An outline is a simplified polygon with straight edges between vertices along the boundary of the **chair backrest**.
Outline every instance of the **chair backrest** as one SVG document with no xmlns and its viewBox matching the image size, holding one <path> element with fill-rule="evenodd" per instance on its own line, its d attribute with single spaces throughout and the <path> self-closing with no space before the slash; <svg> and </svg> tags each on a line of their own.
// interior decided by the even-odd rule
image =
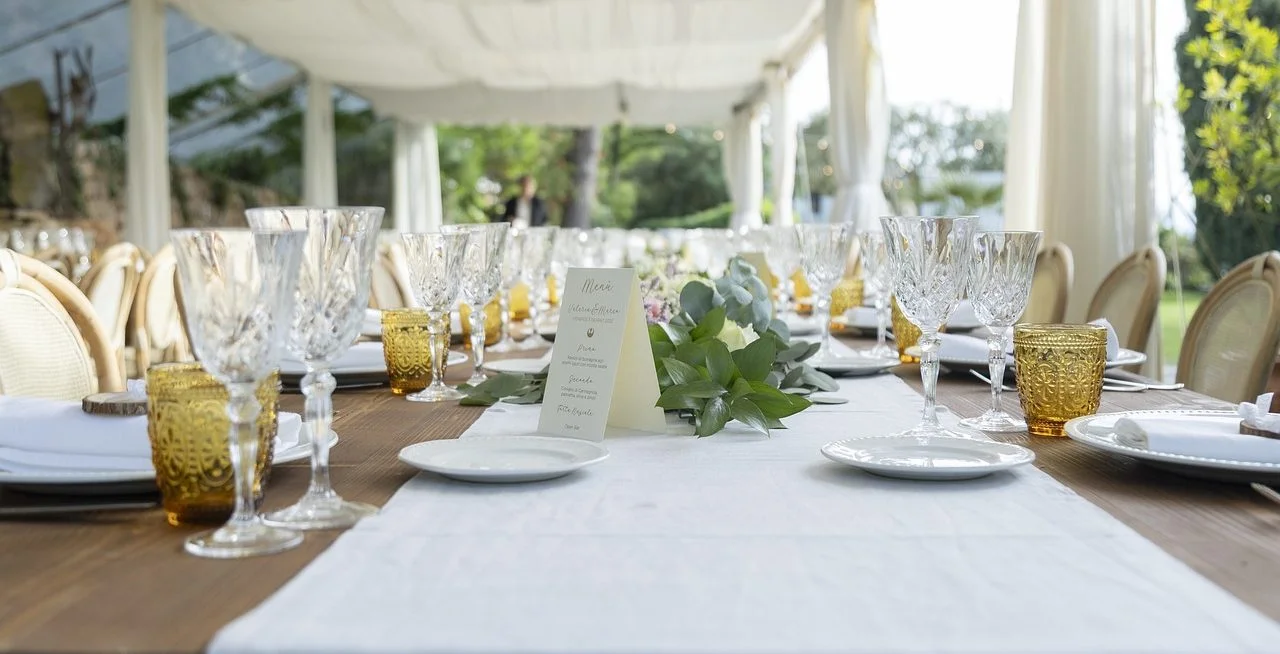
<svg viewBox="0 0 1280 654">
<path fill-rule="evenodd" d="M 1254 257 L 1242 263 L 1217 282 L 1196 310 L 1188 326 L 1179 359 L 1177 379 L 1190 389 L 1229 402 L 1251 401 L 1265 389 L 1280 343 L 1280 253 L 1272 251 Z"/>
<path fill-rule="evenodd" d="M 1030 323 L 1060 323 L 1064 321 L 1070 292 L 1074 279 L 1073 257 L 1069 247 L 1062 243 L 1050 243 L 1038 254 L 1033 275 L 1032 285 L 1026 309 L 1019 322 Z"/>
<path fill-rule="evenodd" d="M 1150 246 L 1139 250 L 1117 264 L 1102 282 L 1092 299 L 1088 309 L 1087 320 L 1106 318 L 1114 328 L 1122 347 L 1140 351 L 1146 350 L 1164 287 L 1166 271 L 1166 258 L 1158 247 Z"/>
<path fill-rule="evenodd" d="M 170 245 L 165 245 L 151 258 L 141 278 L 137 295 L 132 308 L 132 323 L 135 333 L 137 370 L 142 374 L 154 363 L 186 361 L 191 360 L 192 356 L 180 310 L 177 291 L 176 258 Z"/>
<path fill-rule="evenodd" d="M 48 265 L 6 249 L 0 250 L 0 394 L 75 400 L 96 392 L 116 392 L 124 389 L 118 355 L 108 340 L 91 304 L 79 289 L 66 278 Z"/>
<path fill-rule="evenodd" d="M 372 285 L 370 299 L 371 308 L 387 310 L 409 307 L 408 299 L 398 277 L 395 265 L 388 250 L 380 253 L 373 264 L 371 280 Z"/>
<path fill-rule="evenodd" d="M 137 247 L 128 243 L 118 243 L 107 249 L 80 282 L 80 287 L 87 296 L 105 327 L 109 339 L 113 346 L 122 351 L 126 343 L 127 327 L 134 299 L 137 292 L 143 266 L 143 256 Z"/>
</svg>

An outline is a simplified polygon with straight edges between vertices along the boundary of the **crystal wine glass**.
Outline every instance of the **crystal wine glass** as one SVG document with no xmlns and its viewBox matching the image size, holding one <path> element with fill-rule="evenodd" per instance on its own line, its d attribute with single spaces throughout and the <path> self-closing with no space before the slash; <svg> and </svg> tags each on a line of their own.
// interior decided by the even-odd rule
<svg viewBox="0 0 1280 654">
<path fill-rule="evenodd" d="M 430 316 L 429 333 L 431 345 L 432 382 L 427 388 L 405 397 L 411 401 L 430 402 L 454 400 L 463 397 L 462 393 L 445 385 L 443 379 L 447 356 L 436 356 L 436 353 L 447 353 L 449 334 L 447 321 L 443 319 L 457 302 L 461 286 L 463 258 L 473 233 L 464 231 L 408 233 L 402 235 L 410 271 L 411 287 L 417 301 Z"/>
<path fill-rule="evenodd" d="M 895 349 L 887 345 L 887 329 L 890 318 L 889 298 L 891 290 L 891 273 L 885 241 L 883 233 L 876 231 L 866 231 L 859 235 L 864 277 L 864 288 L 872 295 L 877 319 L 877 344 L 860 352 L 865 356 L 879 358 L 897 358 L 898 354 Z"/>
<path fill-rule="evenodd" d="M 210 558 L 239 558 L 283 551 L 302 543 L 301 532 L 266 525 L 258 514 L 253 492 L 258 443 L 256 419 L 262 409 L 254 391 L 279 364 L 294 305 L 294 290 L 306 235 L 305 231 L 174 230 L 170 236 L 174 249 L 187 325 L 195 354 L 208 372 L 228 389 L 230 460 L 235 483 L 235 506 L 230 520 L 219 529 L 193 535 L 184 542 L 187 553 Z"/>
<path fill-rule="evenodd" d="M 903 433 L 924 439 L 932 436 L 968 437 L 963 433 L 941 427 L 936 414 L 936 385 L 938 373 L 938 332 L 955 308 L 966 288 L 977 220 L 973 217 L 885 217 L 881 219 L 889 258 L 893 269 L 894 290 L 901 312 L 922 331 L 918 343 L 921 353 L 921 374 L 924 387 L 925 402 L 921 424 Z"/>
<path fill-rule="evenodd" d="M 839 362 L 841 358 L 832 350 L 830 329 L 831 294 L 842 277 L 852 249 L 855 245 L 853 224 L 848 223 L 828 224 L 801 224 L 793 227 L 797 235 L 800 255 L 804 271 L 813 294 L 814 316 L 818 320 L 820 329 L 820 348 L 809 363 L 813 364 Z"/>
<path fill-rule="evenodd" d="M 1041 233 L 1021 231 L 980 232 L 974 240 L 974 252 L 970 268 L 969 296 L 978 318 L 988 330 L 989 370 L 991 381 L 992 407 L 980 417 L 962 420 L 962 426 L 990 432 L 1019 432 L 1028 429 L 1025 421 L 1015 418 L 1001 408 L 1001 393 L 1007 359 L 1008 331 L 1025 309 L 1028 300 Z"/>
<path fill-rule="evenodd" d="M 445 232 L 466 232 L 470 234 L 462 261 L 461 270 L 462 277 L 460 294 L 464 302 L 470 305 L 470 335 L 474 366 L 473 374 L 467 383 L 474 385 L 484 382 L 487 378 L 481 370 L 484 364 L 485 346 L 485 307 L 498 292 L 501 280 L 501 264 L 507 244 L 508 222 L 444 227 Z"/>
<path fill-rule="evenodd" d="M 562 228 L 555 234 L 553 249 L 553 254 L 550 265 L 550 271 L 559 293 L 563 294 L 567 272 L 569 268 L 578 265 L 583 256 L 583 250 L 584 230 L 577 228 Z"/>
<path fill-rule="evenodd" d="M 336 383 L 330 366 L 347 351 L 359 333 L 370 293 L 372 268 L 377 256 L 377 243 L 384 210 L 380 207 L 269 207 L 245 210 L 249 225 L 255 229 L 302 230 L 307 233 L 295 293 L 295 309 L 287 339 L 288 348 L 308 369 L 299 386 L 305 398 L 304 421 L 311 443 L 311 480 L 306 493 L 293 505 L 266 515 L 267 524 L 305 530 L 345 528 L 378 511 L 373 505 L 344 500 L 332 489 L 329 472 L 329 433 L 333 417 L 332 396 Z"/>
<path fill-rule="evenodd" d="M 489 348 L 489 352 L 501 353 L 515 351 L 518 347 L 518 343 L 513 337 L 511 327 L 511 296 L 514 289 L 521 282 L 521 269 L 523 248 L 527 229 L 509 228 L 507 235 L 507 244 L 500 262 L 494 265 L 500 280 L 499 302 L 500 314 L 500 341 Z"/>
<path fill-rule="evenodd" d="M 777 312 L 780 318 L 786 318 L 794 313 L 794 285 L 791 277 L 800 264 L 800 253 L 797 232 L 792 226 L 769 226 L 760 228 L 759 236 L 766 262 L 776 278 L 778 294 L 778 307 Z"/>
<path fill-rule="evenodd" d="M 521 262 L 521 276 L 528 289 L 530 333 L 520 344 L 520 349 L 535 349 L 543 347 L 546 343 L 539 331 L 539 322 L 542 303 L 547 299 L 548 287 L 548 279 L 557 227 L 545 226 L 529 228 L 526 233 Z M 588 235 L 588 250 L 594 257 L 596 237 L 585 231 Z"/>
</svg>

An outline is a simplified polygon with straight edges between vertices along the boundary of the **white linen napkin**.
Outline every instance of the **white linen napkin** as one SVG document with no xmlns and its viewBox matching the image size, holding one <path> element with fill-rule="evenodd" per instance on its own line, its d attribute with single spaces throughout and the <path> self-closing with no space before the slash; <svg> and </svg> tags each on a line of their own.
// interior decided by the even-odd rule
<svg viewBox="0 0 1280 654">
<path fill-rule="evenodd" d="M 878 325 L 876 311 L 874 307 L 861 306 L 855 307 L 846 312 L 846 321 L 849 326 L 860 329 L 876 329 Z"/>
<path fill-rule="evenodd" d="M 963 334 L 939 333 L 939 360 L 944 361 L 988 361 L 988 347 L 986 337 L 986 330 L 982 330 L 982 336 L 978 336 Z M 1012 362 L 1013 349 L 1011 336 L 1007 341 L 1007 361 Z"/>
<path fill-rule="evenodd" d="M 340 357 L 333 364 L 330 369 L 332 373 L 351 373 L 374 372 L 385 369 L 386 365 L 383 350 L 383 344 L 379 342 L 361 342 L 353 345 Z M 306 375 L 306 367 L 304 362 L 289 357 L 281 361 L 280 372 L 285 375 Z"/>
<path fill-rule="evenodd" d="M 1105 318 L 1100 318 L 1089 323 L 1089 324 L 1102 326 L 1106 328 L 1107 332 L 1107 360 L 1112 361 L 1116 360 L 1119 354 L 1120 347 L 1119 346 L 1118 337 L 1114 328 Z"/>
<path fill-rule="evenodd" d="M 0 469 L 12 471 L 45 470 L 151 470 L 152 466 L 146 416 L 121 417 L 92 415 L 84 412 L 79 403 L 26 397 L 0 396 Z M 279 412 L 276 449 L 284 449 L 297 444 L 301 430 L 301 417 L 295 413 Z"/>
<path fill-rule="evenodd" d="M 977 317 L 974 309 L 973 304 L 970 300 L 961 300 L 953 311 L 946 324 L 951 325 L 957 328 L 981 327 L 981 323 Z"/>
<path fill-rule="evenodd" d="M 1254 403 L 1242 402 L 1238 408 L 1238 414 L 1242 421 L 1255 428 L 1265 431 L 1280 432 L 1280 414 L 1271 413 L 1269 409 L 1272 405 L 1273 393 L 1266 393 L 1259 396 Z"/>
<path fill-rule="evenodd" d="M 361 335 L 373 337 L 376 336 L 381 336 L 382 330 L 382 326 L 381 322 L 382 316 L 382 312 L 377 309 L 366 309 L 360 331 Z"/>
<path fill-rule="evenodd" d="M 1142 416 L 1134 418 L 1119 418 L 1110 429 L 1115 433 L 1117 442 L 1128 446 L 1162 453 L 1242 461 L 1280 464 L 1280 440 L 1238 433 L 1239 419 L 1233 416 Z M 1093 429 L 1108 429 L 1102 424 L 1094 423 Z"/>
</svg>

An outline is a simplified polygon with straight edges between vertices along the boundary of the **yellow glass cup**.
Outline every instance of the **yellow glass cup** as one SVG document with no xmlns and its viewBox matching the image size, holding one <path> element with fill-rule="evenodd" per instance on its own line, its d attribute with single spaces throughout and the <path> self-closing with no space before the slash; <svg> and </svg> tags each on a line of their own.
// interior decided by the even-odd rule
<svg viewBox="0 0 1280 654">
<path fill-rule="evenodd" d="M 391 391 L 398 396 L 424 390 L 431 382 L 431 352 L 429 330 L 429 316 L 424 309 L 408 308 L 382 311 L 382 340 Z"/>
<path fill-rule="evenodd" d="M 489 346 L 499 342 L 501 335 L 501 326 L 500 305 L 496 299 L 486 304 L 484 308 L 485 321 L 485 345 Z M 470 319 L 471 307 L 466 304 L 461 304 L 459 312 L 462 334 L 462 340 L 465 348 L 470 349 L 470 342 L 471 326 Z"/>
<path fill-rule="evenodd" d="M 152 366 L 147 372 L 148 430 L 157 483 L 168 522 L 172 525 L 225 523 L 233 512 L 235 499 L 234 475 L 230 460 L 229 432 L 231 424 L 226 412 L 228 394 L 225 387 L 205 371 L 199 363 L 169 363 Z M 277 409 L 280 385 L 278 373 L 272 373 L 259 387 L 256 395 L 262 407 L 257 419 L 258 449 L 255 465 L 254 497 L 260 500 L 271 468 L 277 425 Z"/>
<path fill-rule="evenodd" d="M 919 357 L 908 353 L 907 350 L 915 346 L 921 334 L 921 330 L 903 314 L 897 302 L 895 297 L 891 297 L 891 322 L 894 339 L 896 343 L 900 362 L 905 363 L 916 363 L 920 361 Z"/>
<path fill-rule="evenodd" d="M 858 277 L 844 277 L 833 291 L 831 297 L 831 307 L 830 314 L 833 320 L 839 317 L 843 317 L 849 310 L 862 305 L 864 297 L 864 281 Z"/>
<path fill-rule="evenodd" d="M 1094 325 L 1029 324 L 1016 326 L 1014 334 L 1014 353 L 1019 397 L 1030 434 L 1041 436 L 1064 436 L 1064 423 L 1074 418 L 1096 413 L 1100 403 L 1106 359 L 1107 330 L 1103 327 Z"/>
</svg>

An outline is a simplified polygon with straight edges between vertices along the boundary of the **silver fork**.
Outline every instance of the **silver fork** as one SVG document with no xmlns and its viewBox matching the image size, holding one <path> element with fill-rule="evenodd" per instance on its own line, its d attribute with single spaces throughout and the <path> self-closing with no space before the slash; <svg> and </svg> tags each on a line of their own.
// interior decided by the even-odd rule
<svg viewBox="0 0 1280 654">
<path fill-rule="evenodd" d="M 1110 385 L 1104 382 L 1102 390 L 1114 392 L 1141 392 L 1149 388 L 1141 385 L 1128 386 L 1114 385 Z M 971 369 L 970 373 L 977 378 L 983 381 L 989 385 L 992 383 L 990 378 L 976 370 Z M 1001 390 L 1009 392 L 1016 392 L 1015 388 L 1002 383 Z M 1106 382 L 1114 381 L 1107 378 Z"/>
<path fill-rule="evenodd" d="M 1260 494 L 1270 500 L 1280 505 L 1280 493 L 1279 493 L 1267 486 L 1259 483 L 1251 483 L 1251 487 Z"/>
<path fill-rule="evenodd" d="M 1111 377 L 1104 377 L 1104 383 L 1108 383 L 1115 385 L 1138 387 L 1144 390 L 1163 390 L 1170 391 L 1181 390 L 1186 386 L 1182 383 L 1166 384 L 1150 384 L 1132 381 Z"/>
</svg>

